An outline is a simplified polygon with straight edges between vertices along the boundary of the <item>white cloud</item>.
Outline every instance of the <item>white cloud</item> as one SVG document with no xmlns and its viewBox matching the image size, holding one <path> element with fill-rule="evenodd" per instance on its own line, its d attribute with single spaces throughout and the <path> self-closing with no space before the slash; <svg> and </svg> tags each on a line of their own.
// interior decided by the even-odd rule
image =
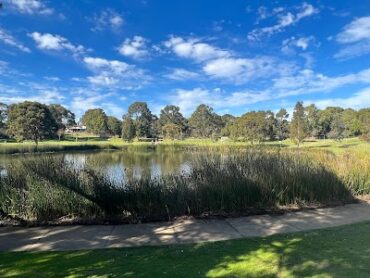
<svg viewBox="0 0 370 278">
<path fill-rule="evenodd" d="M 60 78 L 55 76 L 46 76 L 43 78 L 49 81 L 54 81 L 55 82 L 56 81 L 60 81 Z"/>
<path fill-rule="evenodd" d="M 43 1 L 37 0 L 5 0 L 4 6 L 5 5 L 9 5 L 10 8 L 24 14 L 37 14 L 48 15 L 53 14 L 54 10 L 52 8 L 48 8 Z"/>
<path fill-rule="evenodd" d="M 200 74 L 196 72 L 189 71 L 185 69 L 179 68 L 175 68 L 169 73 L 164 76 L 170 79 L 179 81 L 186 80 L 191 80 L 198 79 L 200 76 Z"/>
<path fill-rule="evenodd" d="M 293 25 L 297 23 L 304 18 L 311 16 L 318 13 L 318 9 L 308 3 L 304 2 L 298 9 L 296 13 L 287 12 L 286 13 L 284 9 L 280 9 L 276 11 L 278 19 L 278 22 L 274 25 L 266 27 L 260 28 L 255 29 L 248 33 L 248 40 L 259 40 L 263 35 L 269 36 L 282 31 L 288 26 Z"/>
<path fill-rule="evenodd" d="M 343 87 L 352 84 L 370 84 L 370 68 L 365 70 L 364 70 L 357 73 L 344 75 L 335 77 L 331 77 L 320 74 L 308 69 L 300 71 L 299 73 L 290 76 L 286 76 L 274 79 L 273 80 L 273 89 L 277 97 L 284 97 L 292 95 L 298 95 L 311 93 L 324 92 L 329 92 L 335 89 Z"/>
<path fill-rule="evenodd" d="M 212 60 L 206 63 L 203 67 L 203 71 L 210 77 L 227 81 L 238 84 L 246 83 L 253 79 L 260 78 L 266 78 L 275 75 L 279 75 L 283 74 L 287 71 L 290 66 L 283 63 L 278 63 L 275 59 L 268 57 L 260 57 L 248 59 L 249 58 L 237 58 L 232 57 L 228 58 L 223 58 Z"/>
<path fill-rule="evenodd" d="M 361 41 L 370 39 L 370 16 L 366 17 L 362 17 L 354 20 L 343 28 L 342 32 L 340 33 L 336 36 L 336 40 L 340 43 L 353 43 Z"/>
<path fill-rule="evenodd" d="M 343 98 L 333 98 L 318 100 L 306 100 L 305 103 L 314 103 L 318 108 L 323 109 L 329 106 L 337 106 L 345 108 L 349 108 L 358 109 L 370 107 L 370 88 L 368 87 L 356 93 L 351 96 Z"/>
<path fill-rule="evenodd" d="M 107 9 L 102 11 L 100 12 L 102 13 L 94 15 L 92 19 L 89 21 L 93 21 L 94 27 L 90 29 L 93 31 L 102 31 L 105 29 L 109 28 L 113 30 L 113 31 L 117 31 L 123 26 L 124 22 L 124 20 L 122 16 L 118 13 L 111 9 Z"/>
<path fill-rule="evenodd" d="M 277 60 L 270 57 L 241 58 L 231 51 L 222 49 L 206 43 L 201 42 L 199 39 L 189 39 L 187 40 L 180 37 L 173 37 L 165 42 L 165 46 L 171 49 L 179 57 L 190 59 L 200 64 L 202 70 L 205 75 L 214 79 L 218 79 L 226 82 L 230 82 L 240 84 L 246 83 L 253 79 L 257 78 L 283 74 L 288 68 L 284 62 L 279 64 Z M 177 71 L 173 77 L 180 79 L 180 75 L 189 75 L 188 72 L 181 71 Z"/>
<path fill-rule="evenodd" d="M 199 88 L 195 88 L 191 90 L 178 89 L 171 95 L 167 99 L 171 102 L 175 103 L 180 107 L 182 112 L 186 115 L 189 116 L 199 104 L 206 104 L 216 109 L 223 109 L 228 108 L 239 107 L 250 104 L 269 99 L 269 93 L 267 92 L 240 91 L 239 91 L 228 94 L 220 89 L 218 88 L 211 90 Z"/>
<path fill-rule="evenodd" d="M 127 39 L 122 43 L 118 49 L 119 53 L 125 56 L 130 57 L 136 59 L 140 59 L 145 57 L 149 55 L 149 52 L 146 45 L 147 41 L 146 39 L 140 36 L 135 36 L 131 39 Z"/>
<path fill-rule="evenodd" d="M 19 93 L 21 92 L 14 93 L 13 91 L 13 93 L 9 91 L 9 94 L 0 96 L 0 102 L 1 102 L 9 104 L 26 101 L 36 101 L 42 103 L 48 104 L 55 103 L 59 103 L 64 100 L 64 97 L 62 93 L 55 88 L 51 88 L 53 89 L 42 90 L 39 92 L 35 94 L 36 93 L 28 94 L 23 96 Z"/>
<path fill-rule="evenodd" d="M 173 51 L 179 57 L 191 59 L 197 62 L 203 62 L 212 59 L 228 57 L 232 54 L 229 51 L 223 50 L 206 43 L 200 42 L 200 39 L 184 39 L 180 37 L 172 37 L 164 43 L 165 46 Z"/>
<path fill-rule="evenodd" d="M 336 37 L 336 41 L 341 44 L 346 45 L 334 55 L 335 58 L 342 59 L 347 59 L 364 55 L 370 53 L 370 16 L 358 18 L 354 20 L 350 23 L 346 25 L 343 29 Z"/>
<path fill-rule="evenodd" d="M 315 38 L 313 36 L 296 38 L 295 36 L 291 37 L 291 38 L 283 40 L 281 49 L 283 53 L 290 54 L 295 52 L 295 49 L 299 49 L 303 51 L 307 50 L 311 44 L 315 41 Z"/>
<path fill-rule="evenodd" d="M 84 53 L 88 51 L 81 45 L 75 45 L 70 42 L 65 38 L 61 36 L 48 33 L 42 34 L 38 32 L 34 32 L 28 35 L 35 41 L 38 48 L 44 50 L 49 50 L 60 51 L 67 50 L 71 52 L 75 55 L 85 54 Z"/>
<path fill-rule="evenodd" d="M 108 60 L 103 58 L 93 57 L 85 57 L 83 60 L 84 63 L 95 75 L 87 78 L 90 83 L 94 85 L 100 85 L 109 87 L 113 88 L 128 89 L 128 88 L 132 89 L 140 87 L 144 84 L 148 82 L 150 79 L 143 70 L 137 68 L 133 65 L 130 65 L 124 62 L 116 60 Z"/>
<path fill-rule="evenodd" d="M 3 43 L 16 48 L 24 52 L 30 53 L 31 52 L 30 49 L 18 41 L 11 35 L 5 31 L 6 30 L 0 28 L 0 41 L 4 42 Z"/>
</svg>

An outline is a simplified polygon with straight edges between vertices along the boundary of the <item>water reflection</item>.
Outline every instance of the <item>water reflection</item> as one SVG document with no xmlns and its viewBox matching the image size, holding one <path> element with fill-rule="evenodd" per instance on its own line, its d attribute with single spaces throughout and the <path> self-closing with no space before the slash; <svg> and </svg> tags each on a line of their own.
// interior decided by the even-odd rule
<svg viewBox="0 0 370 278">
<path fill-rule="evenodd" d="M 92 168 L 103 172 L 114 181 L 120 181 L 130 179 L 138 179 L 142 177 L 154 179 L 162 175 L 177 174 L 188 174 L 191 170 L 191 166 L 196 156 L 194 153 L 171 149 L 170 150 L 157 148 L 159 149 L 139 150 L 111 151 L 99 151 L 62 153 L 48 154 L 54 157 L 63 157 L 66 163 L 70 163 L 79 168 L 86 165 Z M 46 154 L 28 154 L 26 155 L 0 156 L 0 172 L 5 173 L 5 170 L 10 163 L 15 162 L 23 158 L 27 159 L 41 156 Z"/>
</svg>

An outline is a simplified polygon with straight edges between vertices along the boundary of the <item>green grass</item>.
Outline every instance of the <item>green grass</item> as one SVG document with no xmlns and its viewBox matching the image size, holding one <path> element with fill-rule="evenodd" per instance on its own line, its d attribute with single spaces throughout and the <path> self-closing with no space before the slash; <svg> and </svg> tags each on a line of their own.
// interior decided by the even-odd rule
<svg viewBox="0 0 370 278">
<path fill-rule="evenodd" d="M 150 247 L 60 252 L 0 252 L 0 277 L 7 277 L 368 277 L 370 273 L 370 222 L 322 230 L 261 238 L 236 240 L 212 243 L 156 247 Z"/>
<path fill-rule="evenodd" d="M 151 142 L 136 142 L 128 143 L 123 141 L 119 138 L 113 138 L 109 140 L 105 140 L 95 137 L 88 136 L 86 137 L 81 137 L 78 142 L 74 141 L 74 138 L 68 138 L 62 141 L 54 140 L 43 141 L 39 143 L 38 152 L 45 152 L 70 151 L 81 150 L 123 149 L 130 146 L 139 147 L 146 147 L 151 146 Z M 328 150 L 337 153 L 342 153 L 346 151 L 357 151 L 370 153 L 370 144 L 357 138 L 348 138 L 340 141 L 330 140 L 317 140 L 313 142 L 306 142 L 301 145 L 301 148 L 306 149 L 319 149 Z M 250 142 L 217 141 L 215 142 L 210 139 L 194 139 L 190 138 L 185 140 L 167 140 L 161 143 L 162 145 L 169 146 L 187 147 L 214 148 L 236 147 L 241 148 L 251 146 Z M 11 142 L 0 142 L 0 154 L 9 154 L 33 152 L 37 151 L 34 142 L 26 141 L 21 143 Z M 290 139 L 280 142 L 275 141 L 262 143 L 260 146 L 290 148 L 298 148 Z"/>
</svg>

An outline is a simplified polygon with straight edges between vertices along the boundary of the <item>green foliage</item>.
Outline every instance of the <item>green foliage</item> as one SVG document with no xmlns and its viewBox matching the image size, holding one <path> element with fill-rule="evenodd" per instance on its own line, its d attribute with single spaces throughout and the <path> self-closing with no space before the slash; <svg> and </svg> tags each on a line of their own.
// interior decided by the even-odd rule
<svg viewBox="0 0 370 278">
<path fill-rule="evenodd" d="M 131 104 L 128 110 L 128 114 L 125 116 L 130 118 L 133 122 L 135 129 L 135 136 L 138 137 L 150 137 L 151 135 L 152 114 L 147 105 L 145 102 L 136 102 L 132 104 Z"/>
<path fill-rule="evenodd" d="M 181 113 L 179 107 L 174 105 L 167 105 L 161 110 L 160 114 L 159 121 L 162 127 L 163 127 L 168 124 L 172 124 L 177 126 L 180 127 L 181 131 L 185 134 L 188 128 L 188 126 L 187 121 Z"/>
<path fill-rule="evenodd" d="M 221 117 L 214 112 L 212 108 L 204 104 L 200 104 L 196 109 L 189 119 L 189 126 L 191 130 L 191 135 L 195 137 L 205 138 L 206 137 L 210 138 L 212 135 L 219 134 L 223 127 L 223 123 Z"/>
<path fill-rule="evenodd" d="M 177 125 L 172 123 L 167 123 L 169 124 L 166 124 L 162 127 L 164 138 L 169 139 L 180 139 L 182 135 L 182 131 L 181 127 Z"/>
<path fill-rule="evenodd" d="M 370 138 L 370 108 L 366 108 L 358 111 L 358 115 L 360 126 L 360 131 L 363 136 L 367 138 Z"/>
<path fill-rule="evenodd" d="M 231 128 L 231 132 L 230 134 L 232 137 L 237 139 L 242 138 L 252 142 L 257 142 L 259 143 L 265 140 L 272 139 L 274 126 L 274 118 L 272 113 L 268 111 L 267 112 L 263 111 L 253 111 L 245 114 L 238 118 L 235 122 Z"/>
<path fill-rule="evenodd" d="M 339 107 L 327 107 L 326 109 L 322 110 L 319 111 L 319 112 L 320 134 L 323 139 L 328 138 L 328 135 L 332 128 L 333 120 L 337 121 L 337 123 L 339 122 L 339 118 L 344 109 Z"/>
<path fill-rule="evenodd" d="M 122 127 L 122 138 L 123 140 L 130 141 L 135 138 L 135 132 L 136 134 L 135 127 L 133 120 L 130 117 L 126 116 L 124 116 Z"/>
<path fill-rule="evenodd" d="M 107 125 L 108 131 L 110 135 L 115 136 L 121 135 L 122 129 L 122 122 L 115 117 L 111 116 L 108 116 L 107 119 Z"/>
<path fill-rule="evenodd" d="M 6 123 L 8 111 L 8 106 L 5 104 L 0 102 L 0 138 L 6 137 Z"/>
<path fill-rule="evenodd" d="M 15 138 L 20 141 L 25 140 L 33 140 L 37 144 L 41 139 L 52 138 L 57 128 L 57 125 L 49 109 L 46 105 L 35 102 L 24 101 L 26 102 L 14 104 L 9 107 L 8 122 L 8 133 Z"/>
<path fill-rule="evenodd" d="M 76 124 L 75 120 L 75 116 L 74 113 L 59 104 L 49 104 L 48 107 L 57 125 L 58 129 L 65 129 L 67 125 L 68 126 L 71 126 Z"/>
<path fill-rule="evenodd" d="M 308 124 L 307 119 L 305 115 L 303 104 L 302 102 L 297 102 L 294 109 L 292 121 L 291 120 L 289 131 L 290 129 L 290 135 L 291 137 L 296 143 L 299 146 L 307 136 L 308 134 Z"/>
<path fill-rule="evenodd" d="M 289 115 L 285 109 L 283 108 L 281 109 L 280 109 L 276 115 L 276 136 L 279 141 L 289 138 L 289 124 L 288 119 Z"/>
<path fill-rule="evenodd" d="M 320 134 L 320 121 L 319 114 L 320 110 L 313 104 L 309 105 L 310 106 L 305 107 L 306 117 L 307 118 L 308 130 L 309 136 L 317 138 L 319 138 Z"/>
<path fill-rule="evenodd" d="M 87 131 L 93 133 L 93 134 L 102 135 L 106 134 L 108 131 L 108 127 L 107 122 L 108 118 L 104 111 L 101 109 L 90 109 L 88 110 L 87 110 L 83 116 L 82 115 L 81 121 L 86 127 Z"/>
</svg>

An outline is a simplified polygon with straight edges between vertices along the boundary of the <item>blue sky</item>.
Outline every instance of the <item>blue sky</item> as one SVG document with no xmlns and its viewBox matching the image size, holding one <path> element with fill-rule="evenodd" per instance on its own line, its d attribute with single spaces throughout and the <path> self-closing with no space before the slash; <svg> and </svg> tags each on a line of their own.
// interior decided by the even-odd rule
<svg viewBox="0 0 370 278">
<path fill-rule="evenodd" d="M 275 111 L 284 106 L 291 110 L 297 100 L 303 100 L 305 104 L 314 103 L 321 108 L 336 105 L 355 108 L 370 107 L 370 0 L 336 1 L 320 1 L 184 0 L 173 1 L 157 0 L 76 1 L 2 0 L 4 6 L 0 11 L 0 102 L 11 103 L 27 100 L 33 100 L 45 103 L 61 103 L 80 116 L 89 108 L 101 107 L 110 115 L 121 117 L 133 101 L 146 101 L 153 112 L 158 113 L 165 104 L 179 105 L 183 113 L 188 116 L 199 103 L 210 104 L 219 114 L 228 113 L 239 115 L 252 110 L 269 109 Z"/>
</svg>

